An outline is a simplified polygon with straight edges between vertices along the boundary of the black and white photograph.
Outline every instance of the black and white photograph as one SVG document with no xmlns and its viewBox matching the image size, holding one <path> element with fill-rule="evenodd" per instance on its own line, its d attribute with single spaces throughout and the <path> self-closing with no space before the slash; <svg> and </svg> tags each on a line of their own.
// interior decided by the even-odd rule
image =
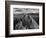
<svg viewBox="0 0 46 38">
<path fill-rule="evenodd" d="M 18 36 L 16 37 L 21 36 L 29 36 L 40 35 L 44 35 L 45 33 L 45 31 L 44 26 L 45 28 L 44 23 L 44 3 L 40 3 L 32 2 L 23 2 L 11 1 L 13 2 L 9 1 L 11 2 L 7 1 L 6 2 L 6 8 L 5 6 L 6 10 L 6 37 L 14 37 Z"/>
<path fill-rule="evenodd" d="M 39 29 L 39 9 L 26 8 L 13 8 L 13 12 L 14 16 L 13 15 L 14 23 L 13 21 L 14 24 L 14 28 L 13 26 L 14 30 L 20 30 L 33 29 Z"/>
</svg>

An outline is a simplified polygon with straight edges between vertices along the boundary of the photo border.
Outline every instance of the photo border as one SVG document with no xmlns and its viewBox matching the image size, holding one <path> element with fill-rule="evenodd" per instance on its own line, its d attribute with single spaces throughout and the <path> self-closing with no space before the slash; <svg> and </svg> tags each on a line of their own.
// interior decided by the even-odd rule
<svg viewBox="0 0 46 38">
<path fill-rule="evenodd" d="M 45 35 L 45 3 L 37 2 L 26 2 L 14 1 L 5 1 L 5 37 L 18 37 L 22 36 L 20 37 L 25 36 L 34 36 L 41 35 Z M 20 34 L 16 35 L 18 34 L 12 35 L 8 35 L 10 34 L 9 30 L 10 22 L 10 18 L 9 20 L 10 16 L 10 12 L 9 14 L 10 10 L 9 12 L 10 8 L 9 10 L 10 7 L 8 7 L 12 4 L 16 4 L 17 3 L 25 4 L 28 5 L 32 5 L 30 4 L 35 5 L 42 6 L 43 10 L 42 9 L 43 17 L 42 15 L 43 20 L 42 24 L 43 22 L 43 33 L 38 33 L 30 34 L 32 33 L 24 34 Z"/>
</svg>

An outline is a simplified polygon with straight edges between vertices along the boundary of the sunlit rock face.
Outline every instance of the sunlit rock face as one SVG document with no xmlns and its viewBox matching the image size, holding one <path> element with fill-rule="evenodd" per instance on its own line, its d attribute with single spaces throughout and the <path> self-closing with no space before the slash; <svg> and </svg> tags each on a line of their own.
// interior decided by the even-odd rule
<svg viewBox="0 0 46 38">
<path fill-rule="evenodd" d="M 25 16 L 22 20 L 23 26 L 27 27 L 28 29 L 32 23 L 32 20 L 29 15 L 25 15 Z"/>
</svg>

